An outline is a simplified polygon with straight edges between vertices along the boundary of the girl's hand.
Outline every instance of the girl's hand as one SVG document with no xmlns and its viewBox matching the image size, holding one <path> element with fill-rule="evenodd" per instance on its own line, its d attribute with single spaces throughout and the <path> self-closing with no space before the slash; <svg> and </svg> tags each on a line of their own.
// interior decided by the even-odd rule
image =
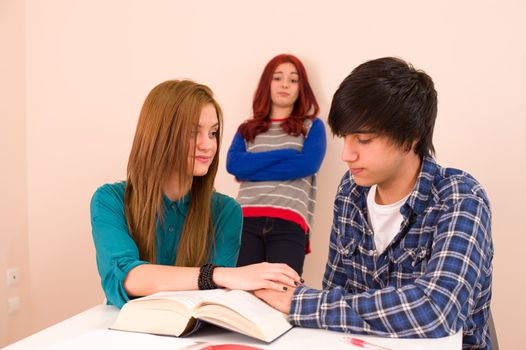
<svg viewBox="0 0 526 350">
<path fill-rule="evenodd" d="M 292 289 L 301 284 L 303 280 L 300 277 L 297 272 L 285 264 L 277 263 L 270 263 L 265 262 L 234 268 L 218 267 L 214 269 L 213 278 L 215 284 L 220 287 L 231 289 L 248 290 L 269 289 L 283 292 L 289 289 Z"/>
</svg>

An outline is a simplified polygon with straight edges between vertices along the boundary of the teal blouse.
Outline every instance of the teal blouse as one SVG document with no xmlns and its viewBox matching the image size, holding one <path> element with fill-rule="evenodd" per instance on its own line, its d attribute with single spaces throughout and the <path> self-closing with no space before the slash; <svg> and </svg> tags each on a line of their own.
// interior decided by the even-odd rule
<svg viewBox="0 0 526 350">
<path fill-rule="evenodd" d="M 91 219 L 93 239 L 95 244 L 97 265 L 103 289 L 107 299 L 107 303 L 122 307 L 129 299 L 123 285 L 125 279 L 129 271 L 137 266 L 148 262 L 140 260 L 138 248 L 129 233 L 125 216 L 124 201 L 125 181 L 112 184 L 106 184 L 97 189 L 91 200 Z M 214 226 L 215 244 L 210 254 L 210 261 L 216 265 L 227 266 L 236 266 L 240 245 L 242 222 L 242 213 L 239 204 L 232 198 L 214 191 L 212 198 L 212 221 Z M 188 195 L 176 201 L 171 201 L 164 195 L 164 224 L 158 224 L 156 232 L 157 254 L 157 264 L 166 265 L 174 265 L 176 258 L 177 249 L 190 200 Z"/>
</svg>

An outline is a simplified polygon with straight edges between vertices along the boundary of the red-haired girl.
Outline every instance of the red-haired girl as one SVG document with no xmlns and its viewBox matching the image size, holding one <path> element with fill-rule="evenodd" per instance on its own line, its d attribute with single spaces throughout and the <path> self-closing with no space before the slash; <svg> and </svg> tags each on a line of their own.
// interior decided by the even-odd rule
<svg viewBox="0 0 526 350">
<path fill-rule="evenodd" d="M 289 54 L 281 54 L 270 60 L 263 71 L 253 101 L 253 117 L 240 125 L 228 152 L 227 169 L 241 183 L 237 200 L 241 204 L 244 220 L 241 246 L 237 266 L 243 266 L 262 261 L 287 263 L 301 275 L 305 254 L 309 250 L 308 237 L 314 212 L 316 189 L 316 175 L 324 158 L 326 147 L 325 129 L 321 120 L 315 117 L 320 110 L 309 83 L 305 68 L 299 59 Z"/>
</svg>

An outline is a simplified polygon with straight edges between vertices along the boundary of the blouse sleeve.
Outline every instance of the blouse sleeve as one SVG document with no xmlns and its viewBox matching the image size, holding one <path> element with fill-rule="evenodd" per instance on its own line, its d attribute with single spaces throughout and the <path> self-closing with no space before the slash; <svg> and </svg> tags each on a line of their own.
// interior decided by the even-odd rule
<svg viewBox="0 0 526 350">
<path fill-rule="evenodd" d="M 242 219 L 242 213 L 240 205 L 232 198 L 215 192 L 213 199 L 213 214 L 215 241 L 215 246 L 212 247 L 211 262 L 217 265 L 231 267 L 235 267 L 237 262 L 241 241 Z"/>
<path fill-rule="evenodd" d="M 118 185 L 104 185 L 97 190 L 92 198 L 90 207 L 91 211 L 91 215 L 92 233 L 96 251 L 96 255 L 97 265 L 103 290 L 107 299 L 107 303 L 122 307 L 129 299 L 124 287 L 123 283 L 129 271 L 139 265 L 148 263 L 140 260 L 138 248 L 128 231 L 124 209 L 123 194 L 119 196 L 119 190 L 115 187 Z"/>
</svg>

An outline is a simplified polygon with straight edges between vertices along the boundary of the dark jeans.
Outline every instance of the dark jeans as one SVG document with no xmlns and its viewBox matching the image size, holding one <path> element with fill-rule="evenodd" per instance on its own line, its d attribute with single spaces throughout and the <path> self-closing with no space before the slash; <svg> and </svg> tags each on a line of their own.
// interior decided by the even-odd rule
<svg viewBox="0 0 526 350">
<path fill-rule="evenodd" d="M 302 228 L 297 224 L 293 222 L 277 218 L 265 217 L 248 217 L 244 219 L 241 246 L 237 266 L 243 266 L 266 261 L 270 262 L 285 263 L 302 275 L 307 236 Z"/>
</svg>

